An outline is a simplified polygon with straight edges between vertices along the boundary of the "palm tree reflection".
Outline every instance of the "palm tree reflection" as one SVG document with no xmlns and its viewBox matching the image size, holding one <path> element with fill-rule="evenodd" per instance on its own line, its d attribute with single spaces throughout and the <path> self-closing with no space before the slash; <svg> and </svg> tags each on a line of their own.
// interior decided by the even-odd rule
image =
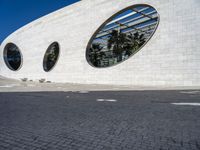
<svg viewBox="0 0 200 150">
<path fill-rule="evenodd" d="M 106 42 L 108 44 L 107 45 L 100 43 L 98 43 L 94 41 L 91 46 L 89 53 L 89 58 L 92 64 L 96 67 L 107 67 L 118 63 L 127 59 L 132 55 L 137 52 L 146 41 L 146 39 L 144 36 L 144 34 L 139 34 L 138 32 L 126 34 L 127 33 L 122 33 L 121 30 L 112 30 Z"/>
</svg>

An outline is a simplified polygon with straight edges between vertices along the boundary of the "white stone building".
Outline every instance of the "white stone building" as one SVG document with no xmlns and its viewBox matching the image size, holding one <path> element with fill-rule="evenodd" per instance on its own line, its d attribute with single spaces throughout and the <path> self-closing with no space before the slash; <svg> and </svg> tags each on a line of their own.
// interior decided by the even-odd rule
<svg viewBox="0 0 200 150">
<path fill-rule="evenodd" d="M 30 80 L 37 81 L 41 79 L 48 81 L 69 83 L 92 84 L 128 85 L 139 86 L 200 86 L 200 16 L 200 0 L 111 0 L 83 0 L 40 18 L 21 28 L 6 38 L 0 46 L 0 75 L 10 78 L 19 79 L 27 78 Z M 151 38 L 140 51 L 125 61 L 113 66 L 102 68 L 98 68 L 91 65 L 86 58 L 86 50 L 89 42 L 94 34 L 105 21 L 118 12 L 131 6 L 139 5 L 143 4 L 154 7 L 159 15 L 159 24 L 155 32 Z M 5 48 L 8 43 L 13 43 L 19 48 L 21 56 L 21 63 L 19 68 L 15 70 L 10 69 L 5 59 Z M 48 48 L 53 42 L 57 42 L 59 46 L 59 54 L 57 62 L 51 71 L 44 71 L 43 63 L 45 54 Z"/>
</svg>

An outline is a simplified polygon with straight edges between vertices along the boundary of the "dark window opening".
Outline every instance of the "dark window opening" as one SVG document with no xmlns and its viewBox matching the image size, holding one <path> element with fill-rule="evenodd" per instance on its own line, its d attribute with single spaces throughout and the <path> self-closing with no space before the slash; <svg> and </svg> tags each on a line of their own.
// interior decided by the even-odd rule
<svg viewBox="0 0 200 150">
<path fill-rule="evenodd" d="M 55 42 L 51 44 L 48 48 L 45 54 L 43 62 L 43 67 L 46 72 L 50 71 L 51 70 L 52 70 L 56 63 L 58 59 L 59 55 L 60 47 L 59 49 L 59 44 L 56 42 Z"/>
<path fill-rule="evenodd" d="M 5 46 L 4 51 L 4 60 L 8 68 L 14 71 L 17 71 L 20 67 L 22 63 L 22 56 L 19 49 L 16 45 L 12 43 L 9 43 Z"/>
</svg>

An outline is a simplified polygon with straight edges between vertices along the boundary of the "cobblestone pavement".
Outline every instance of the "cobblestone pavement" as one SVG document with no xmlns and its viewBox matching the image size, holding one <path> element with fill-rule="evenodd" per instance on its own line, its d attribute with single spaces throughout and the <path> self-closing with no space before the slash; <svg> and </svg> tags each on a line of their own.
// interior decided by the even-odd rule
<svg viewBox="0 0 200 150">
<path fill-rule="evenodd" d="M 80 92 L 63 92 L 19 93 L 0 93 L 0 150 L 200 150 L 200 106 L 178 105 L 173 105 L 170 103 L 177 103 L 181 102 L 188 103 L 200 103 L 200 91 L 136 91 L 110 92 L 91 92 L 84 91 Z"/>
</svg>

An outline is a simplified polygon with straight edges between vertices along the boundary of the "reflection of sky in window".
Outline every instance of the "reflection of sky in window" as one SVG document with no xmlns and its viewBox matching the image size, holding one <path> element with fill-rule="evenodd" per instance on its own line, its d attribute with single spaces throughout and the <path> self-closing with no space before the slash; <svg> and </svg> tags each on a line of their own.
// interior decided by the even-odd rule
<svg viewBox="0 0 200 150">
<path fill-rule="evenodd" d="M 137 14 L 132 15 L 119 21 L 121 23 L 123 23 L 132 19 L 142 16 L 142 15 L 137 13 Z"/>
<path fill-rule="evenodd" d="M 102 39 L 106 39 L 111 36 L 107 34 L 108 35 L 105 35 L 95 39 L 95 40 Z"/>
<path fill-rule="evenodd" d="M 137 28 L 137 29 L 150 26 L 155 25 L 156 25 L 157 21 L 158 21 L 156 17 L 157 12 L 154 8 L 147 6 L 138 6 L 136 7 L 131 8 L 133 9 L 129 9 L 124 12 L 121 13 L 115 17 L 109 22 L 108 21 L 107 25 L 103 27 L 101 31 L 100 30 L 99 35 L 102 34 L 100 37 L 101 38 L 105 38 L 105 39 L 109 37 L 109 36 L 108 32 L 119 29 L 120 25 L 118 23 L 122 24 L 121 29 L 122 32 L 126 32 L 131 31 L 129 32 L 134 32 L 134 29 Z M 151 16 L 149 17 L 153 17 L 156 19 L 151 19 L 146 16 L 142 15 L 144 14 Z M 141 12 L 142 13 L 135 12 L 134 10 Z M 115 20 L 116 20 L 118 21 L 111 23 L 111 22 Z M 130 26 L 125 28 L 123 27 L 126 27 L 122 25 Z M 120 19 L 121 17 L 123 19 Z M 98 39 L 100 38 L 95 38 Z M 130 13 L 130 17 L 129 15 Z M 125 17 L 126 16 L 128 17 Z"/>
<path fill-rule="evenodd" d="M 112 27 L 116 25 L 117 24 L 113 23 L 111 24 L 106 26 L 101 30 L 104 30 Z"/>
<path fill-rule="evenodd" d="M 122 19 L 118 21 L 119 23 L 124 24 L 122 23 L 127 24 L 134 20 L 135 21 L 140 20 L 143 16 L 143 15 L 139 13 L 135 13 L 137 14 L 134 14 L 125 18 Z M 142 13 L 149 14 L 151 16 L 157 13 L 154 8 L 149 7 L 145 6 L 140 6 L 133 8 L 138 11 L 141 11 Z M 129 14 L 135 11 L 132 10 L 130 9 L 118 15 L 112 19 L 112 21 L 124 16 Z M 104 30 L 112 28 L 113 28 L 113 29 L 118 27 L 116 27 L 116 23 L 110 23 L 112 24 L 107 23 L 109 24 L 105 26 L 102 30 Z M 148 9 L 145 9 L 146 8 Z M 142 27 L 142 24 L 141 25 Z"/>
<path fill-rule="evenodd" d="M 136 10 L 140 10 L 144 8 L 145 7 L 147 6 L 138 6 L 134 8 L 138 9 Z"/>
<path fill-rule="evenodd" d="M 140 23 L 139 25 L 133 26 L 137 28 L 138 28 L 142 26 L 148 25 L 153 23 L 157 21 L 153 20 L 149 20 L 147 21 L 146 21 L 142 23 Z"/>
<path fill-rule="evenodd" d="M 154 8 L 148 8 L 148 9 L 141 12 L 145 13 L 148 13 L 155 10 Z"/>
</svg>

